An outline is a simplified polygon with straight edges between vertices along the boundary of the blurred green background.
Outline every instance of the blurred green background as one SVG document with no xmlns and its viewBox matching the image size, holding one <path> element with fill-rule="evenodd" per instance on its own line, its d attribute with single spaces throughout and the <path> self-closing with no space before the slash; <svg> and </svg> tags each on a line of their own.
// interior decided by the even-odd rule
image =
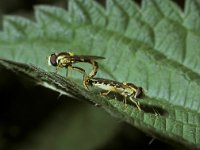
<svg viewBox="0 0 200 150">
<path fill-rule="evenodd" d="M 172 149 L 177 149 L 177 147 L 173 146 L 169 143 L 162 142 L 156 139 L 152 141 L 152 137 L 141 132 L 128 124 L 121 121 L 111 116 L 102 109 L 91 104 L 81 102 L 77 100 L 69 98 L 65 96 L 59 96 L 59 94 L 36 84 L 30 80 L 21 76 L 15 74 L 0 67 L 0 138 L 0 150 L 19 150 L 17 149 L 31 150 L 35 149 L 40 150 L 71 150 L 69 149 L 86 150 L 93 149 L 97 150 L 116 149 L 114 150 L 123 149 L 153 149 L 161 147 L 163 150 Z M 2 29 L 2 23 L 3 15 L 20 15 L 32 19 L 34 18 L 33 7 L 34 5 L 45 4 L 67 8 L 67 1 L 61 0 L 12 0 L 0 0 L 0 9 L 1 31 Z M 103 5 L 105 5 L 105 1 L 97 0 Z M 183 2 L 180 1 L 179 5 L 183 7 Z M 139 0 L 137 4 L 141 4 Z"/>
</svg>

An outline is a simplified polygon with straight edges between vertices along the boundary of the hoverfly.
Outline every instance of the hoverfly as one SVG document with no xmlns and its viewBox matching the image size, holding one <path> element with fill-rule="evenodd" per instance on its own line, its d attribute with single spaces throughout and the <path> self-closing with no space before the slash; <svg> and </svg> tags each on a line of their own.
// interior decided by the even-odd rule
<svg viewBox="0 0 200 150">
<path fill-rule="evenodd" d="M 98 59 L 103 59 L 105 58 L 100 56 L 80 55 L 74 55 L 73 53 L 69 52 L 62 52 L 58 53 L 53 53 L 49 56 L 48 60 L 48 64 L 52 66 L 56 67 L 56 71 L 59 68 L 65 68 L 67 69 L 66 74 L 67 77 L 68 75 L 68 68 L 74 70 L 76 70 L 83 74 L 83 83 L 86 89 L 88 89 L 87 84 L 88 86 L 88 81 L 96 75 L 98 68 L 98 63 L 95 61 Z M 79 67 L 73 66 L 73 64 L 77 63 L 81 62 L 82 62 L 91 64 L 93 67 L 93 69 L 91 73 L 87 76 L 85 70 Z"/>
<path fill-rule="evenodd" d="M 143 94 L 143 89 L 142 87 L 138 87 L 135 85 L 131 83 L 123 82 L 119 82 L 107 79 L 99 78 L 93 78 L 89 80 L 90 85 L 95 86 L 107 91 L 108 92 L 101 93 L 101 95 L 105 96 L 109 94 L 110 92 L 114 92 L 119 94 L 123 96 L 124 96 L 124 102 L 126 106 L 126 99 L 129 98 L 131 102 L 133 102 L 137 107 L 141 112 L 141 110 L 140 105 L 138 101 L 137 101 L 134 99 L 140 98 Z"/>
</svg>

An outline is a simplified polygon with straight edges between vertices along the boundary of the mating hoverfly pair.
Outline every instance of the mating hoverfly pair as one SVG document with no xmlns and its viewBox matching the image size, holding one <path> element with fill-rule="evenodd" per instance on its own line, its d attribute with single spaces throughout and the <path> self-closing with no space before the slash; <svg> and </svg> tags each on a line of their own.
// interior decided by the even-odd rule
<svg viewBox="0 0 200 150">
<path fill-rule="evenodd" d="M 136 105 L 139 110 L 141 110 L 140 106 L 138 101 L 134 100 L 140 97 L 143 93 L 143 89 L 131 83 L 129 83 L 123 82 L 123 83 L 112 80 L 100 78 L 95 78 L 93 77 L 97 74 L 98 66 L 97 59 L 104 59 L 104 57 L 98 56 L 77 55 L 72 54 L 74 53 L 68 52 L 62 52 L 60 53 L 54 53 L 49 56 L 48 60 L 48 64 L 52 66 L 56 67 L 56 71 L 59 68 L 66 68 L 66 76 L 68 76 L 68 68 L 74 70 L 79 71 L 82 75 L 83 73 L 83 85 L 84 85 L 86 89 L 88 89 L 88 85 L 93 86 L 95 86 L 107 91 L 108 92 L 102 93 L 100 94 L 104 96 L 105 96 L 109 94 L 110 92 L 114 92 L 124 96 L 124 102 L 126 105 L 126 99 L 129 98 L 131 102 L 132 102 Z M 91 64 L 93 68 L 92 72 L 88 75 L 86 74 L 85 70 L 80 67 L 74 66 L 72 66 L 76 63 L 80 63 L 78 62 L 82 62 Z"/>
</svg>

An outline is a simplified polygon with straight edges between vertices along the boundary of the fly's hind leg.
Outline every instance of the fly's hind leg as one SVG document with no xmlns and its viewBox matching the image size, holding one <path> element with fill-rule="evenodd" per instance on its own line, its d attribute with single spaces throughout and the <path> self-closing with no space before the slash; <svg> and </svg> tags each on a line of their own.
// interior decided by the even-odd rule
<svg viewBox="0 0 200 150">
<path fill-rule="evenodd" d="M 79 72 L 82 74 L 83 74 L 83 83 L 84 87 L 88 90 L 88 86 L 86 85 L 85 80 L 87 76 L 84 69 L 83 69 L 79 67 L 71 66 L 68 68 L 70 68 Z"/>
</svg>

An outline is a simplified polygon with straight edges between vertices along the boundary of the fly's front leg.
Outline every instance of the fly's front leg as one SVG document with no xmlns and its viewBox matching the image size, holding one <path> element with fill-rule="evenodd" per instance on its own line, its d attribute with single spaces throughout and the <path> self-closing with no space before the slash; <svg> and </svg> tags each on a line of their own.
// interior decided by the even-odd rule
<svg viewBox="0 0 200 150">
<path fill-rule="evenodd" d="M 66 77 L 68 77 L 68 67 L 66 67 Z"/>
<path fill-rule="evenodd" d="M 56 67 L 56 73 L 55 71 L 56 75 L 58 72 L 58 68 L 60 67 Z"/>
<path fill-rule="evenodd" d="M 83 84 L 86 89 L 88 89 L 87 84 L 86 85 L 85 80 L 87 76 L 84 69 L 80 68 L 81 67 L 70 66 L 70 68 L 79 72 L 83 74 Z"/>
</svg>

